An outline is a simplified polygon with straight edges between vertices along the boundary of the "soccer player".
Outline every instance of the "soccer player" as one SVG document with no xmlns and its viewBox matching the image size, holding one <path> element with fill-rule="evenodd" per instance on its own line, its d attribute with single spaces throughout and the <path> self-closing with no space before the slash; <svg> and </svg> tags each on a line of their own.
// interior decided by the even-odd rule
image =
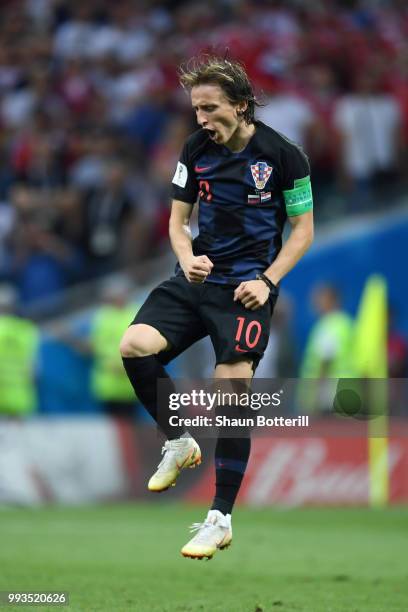
<svg viewBox="0 0 408 612">
<path fill-rule="evenodd" d="M 201 455 L 198 443 L 181 428 L 170 427 L 167 414 L 157 408 L 157 379 L 166 379 L 169 393 L 174 387 L 163 366 L 198 340 L 209 334 L 215 351 L 215 379 L 250 379 L 267 346 L 271 316 L 278 294 L 280 282 L 307 250 L 313 239 L 312 196 L 308 161 L 301 149 L 278 132 L 255 119 L 254 112 L 257 101 L 244 67 L 238 62 L 206 56 L 192 61 L 180 70 L 180 84 L 189 92 L 200 129 L 191 135 L 186 141 L 172 181 L 173 197 L 169 228 L 171 244 L 178 260 L 174 276 L 154 289 L 123 336 L 121 350 L 125 369 L 137 395 L 168 439 L 162 450 L 164 457 L 148 484 L 150 491 L 163 491 L 174 484 L 181 470 L 200 463 Z M 226 437 L 219 435 L 215 450 L 216 487 L 213 503 L 204 522 L 193 525 L 198 533 L 181 549 L 184 556 L 194 558 L 212 557 L 216 550 L 227 547 L 232 539 L 231 512 L 245 472 L 250 452 L 250 436 Z M 196 201 L 199 207 L 199 236 L 192 242 L 188 221 Z M 287 218 L 291 225 L 290 235 L 282 248 L 282 232 Z"/>
</svg>

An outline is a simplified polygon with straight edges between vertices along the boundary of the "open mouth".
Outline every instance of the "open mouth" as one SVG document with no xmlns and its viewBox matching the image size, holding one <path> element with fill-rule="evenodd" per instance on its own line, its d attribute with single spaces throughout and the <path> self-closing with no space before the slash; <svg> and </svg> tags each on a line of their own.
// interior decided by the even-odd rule
<svg viewBox="0 0 408 612">
<path fill-rule="evenodd" d="M 216 136 L 216 131 L 211 129 L 206 128 L 206 130 L 209 136 L 212 140 L 215 140 Z"/>
</svg>

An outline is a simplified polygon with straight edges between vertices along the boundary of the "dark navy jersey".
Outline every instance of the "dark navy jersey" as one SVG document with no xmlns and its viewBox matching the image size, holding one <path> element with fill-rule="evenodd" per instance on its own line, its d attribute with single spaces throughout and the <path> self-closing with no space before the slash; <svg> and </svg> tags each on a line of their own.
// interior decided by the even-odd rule
<svg viewBox="0 0 408 612">
<path fill-rule="evenodd" d="M 243 151 L 236 153 L 212 141 L 205 130 L 201 129 L 192 134 L 185 143 L 173 180 L 173 198 L 192 205 L 198 201 L 199 207 L 198 221 L 200 234 L 193 240 L 193 254 L 198 255 L 207 255 L 215 266 L 206 280 L 219 283 L 237 283 L 255 278 L 256 273 L 265 271 L 276 258 L 282 246 L 282 232 L 287 216 L 287 201 L 283 193 L 296 187 L 298 179 L 305 179 L 310 173 L 307 157 L 299 147 L 271 128 L 256 120 L 256 131 Z M 182 274 L 178 265 L 175 273 Z"/>
</svg>

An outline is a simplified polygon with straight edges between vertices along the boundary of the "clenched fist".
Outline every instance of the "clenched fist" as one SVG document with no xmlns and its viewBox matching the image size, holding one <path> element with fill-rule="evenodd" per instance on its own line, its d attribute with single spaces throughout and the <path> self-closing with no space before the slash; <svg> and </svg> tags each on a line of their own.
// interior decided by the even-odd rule
<svg viewBox="0 0 408 612">
<path fill-rule="evenodd" d="M 265 304 L 269 297 L 270 290 L 263 280 L 252 280 L 241 282 L 234 292 L 234 301 L 239 300 L 248 310 L 255 310 Z"/>
<path fill-rule="evenodd" d="M 204 282 L 208 275 L 210 274 L 214 264 L 210 260 L 206 255 L 195 256 L 193 255 L 180 261 L 180 265 L 184 273 L 186 278 L 189 282 L 196 283 L 200 283 Z"/>
</svg>

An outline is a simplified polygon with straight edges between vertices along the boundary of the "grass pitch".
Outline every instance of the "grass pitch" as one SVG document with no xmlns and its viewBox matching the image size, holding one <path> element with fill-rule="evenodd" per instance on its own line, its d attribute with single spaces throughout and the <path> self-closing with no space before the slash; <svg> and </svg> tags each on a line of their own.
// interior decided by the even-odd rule
<svg viewBox="0 0 408 612">
<path fill-rule="evenodd" d="M 234 538 L 232 547 L 225 551 L 219 551 L 210 562 L 184 559 L 178 551 L 189 540 L 188 524 L 204 519 L 207 508 L 167 504 L 160 504 L 29 510 L 0 510 L 0 591 L 69 591 L 70 605 L 56 608 L 48 606 L 3 606 L 2 609 L 122 612 L 267 612 L 406 612 L 408 608 L 408 510 L 400 508 L 385 510 L 349 509 L 255 510 L 236 508 L 233 522 Z"/>
</svg>

